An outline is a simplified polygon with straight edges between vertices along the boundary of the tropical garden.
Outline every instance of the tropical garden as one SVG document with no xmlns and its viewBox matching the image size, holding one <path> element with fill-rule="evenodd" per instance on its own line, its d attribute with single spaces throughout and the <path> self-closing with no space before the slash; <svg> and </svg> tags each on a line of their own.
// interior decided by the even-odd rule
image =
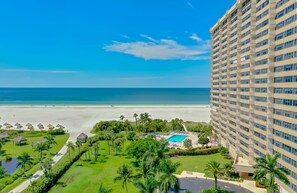
<svg viewBox="0 0 297 193">
<path fill-rule="evenodd" d="M 112 121 L 103 121 L 96 124 L 93 129 L 94 136 L 90 137 L 85 144 L 78 142 L 74 143 L 70 142 L 67 144 L 68 150 L 66 155 L 55 165 L 51 166 L 51 159 L 44 159 L 41 165 L 44 171 L 45 175 L 41 178 L 33 182 L 24 192 L 45 192 L 56 193 L 61 192 L 65 193 L 78 192 L 86 193 L 97 192 L 103 193 L 118 192 L 137 193 L 135 192 L 147 193 L 164 192 L 173 191 L 177 192 L 180 188 L 180 184 L 176 174 L 180 174 L 183 171 L 193 171 L 203 173 L 208 177 L 214 178 L 214 182 L 213 187 L 202 192 L 207 193 L 220 192 L 225 193 L 229 192 L 220 188 L 217 183 L 219 179 L 232 180 L 241 181 L 239 175 L 232 166 L 232 161 L 229 155 L 228 149 L 221 147 L 210 147 L 204 146 L 197 148 L 192 148 L 191 141 L 183 141 L 187 149 L 169 149 L 166 140 L 156 140 L 155 136 L 155 132 L 166 132 L 174 130 L 180 131 L 184 128 L 182 120 L 176 119 L 169 122 L 158 119 L 152 119 L 149 114 L 144 113 L 140 115 L 134 114 L 135 122 L 128 122 L 123 115 L 118 120 Z M 277 167 L 277 164 L 270 164 L 274 160 L 276 163 L 278 157 L 274 158 L 268 154 L 266 158 L 257 159 L 254 179 L 265 184 L 270 192 L 277 192 L 275 177 L 283 178 L 285 183 L 289 183 L 286 178 L 286 171 Z M 205 123 L 185 123 L 191 128 L 197 132 L 198 138 L 209 138 L 216 137 L 209 132 L 211 126 Z"/>
<path fill-rule="evenodd" d="M 15 187 L 31 176 L 42 167 L 42 165 L 55 156 L 65 144 L 69 137 L 69 135 L 64 132 L 58 131 L 28 131 L 6 130 L 0 130 L 0 133 L 4 133 L 9 137 L 0 139 L 0 157 L 1 161 L 0 172 L 0 188 L 1 192 L 8 192 Z M 20 138 L 25 139 L 23 143 L 19 144 L 14 140 Z"/>
</svg>

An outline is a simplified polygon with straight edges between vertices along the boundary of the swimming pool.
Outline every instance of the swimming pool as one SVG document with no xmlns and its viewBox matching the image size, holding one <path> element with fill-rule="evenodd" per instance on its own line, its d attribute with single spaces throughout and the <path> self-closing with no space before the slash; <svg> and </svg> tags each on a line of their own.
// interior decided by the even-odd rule
<svg viewBox="0 0 297 193">
<path fill-rule="evenodd" d="M 169 142 L 181 142 L 185 140 L 185 139 L 189 137 L 185 135 L 174 135 L 167 139 Z"/>
</svg>

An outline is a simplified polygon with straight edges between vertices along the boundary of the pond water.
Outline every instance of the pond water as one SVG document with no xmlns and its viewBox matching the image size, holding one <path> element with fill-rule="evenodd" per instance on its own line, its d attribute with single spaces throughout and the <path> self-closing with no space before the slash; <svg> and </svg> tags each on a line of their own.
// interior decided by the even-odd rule
<svg viewBox="0 0 297 193">
<path fill-rule="evenodd" d="M 2 160 L 0 163 L 2 164 L 0 164 L 4 169 L 5 167 L 6 173 L 7 174 L 11 174 L 15 172 L 18 168 L 17 169 L 17 164 L 18 160 L 14 158 L 12 158 L 12 159 L 8 161 L 6 160 Z"/>
</svg>

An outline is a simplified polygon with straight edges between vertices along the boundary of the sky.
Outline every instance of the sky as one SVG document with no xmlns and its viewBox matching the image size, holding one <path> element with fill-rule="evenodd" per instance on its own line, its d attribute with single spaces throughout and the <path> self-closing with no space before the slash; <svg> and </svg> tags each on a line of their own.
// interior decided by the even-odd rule
<svg viewBox="0 0 297 193">
<path fill-rule="evenodd" d="M 125 87 L 137 87 L 144 88 L 148 87 L 187 88 L 210 87 L 210 29 L 226 12 L 237 0 L 62 0 L 41 1 L 37 0 L 0 0 L 0 87 Z"/>
</svg>

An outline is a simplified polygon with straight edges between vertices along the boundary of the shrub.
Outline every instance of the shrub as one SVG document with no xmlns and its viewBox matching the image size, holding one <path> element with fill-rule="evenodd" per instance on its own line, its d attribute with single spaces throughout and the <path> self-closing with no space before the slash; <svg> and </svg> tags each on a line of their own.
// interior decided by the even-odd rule
<svg viewBox="0 0 297 193">
<path fill-rule="evenodd" d="M 226 190 L 216 189 L 214 187 L 212 188 L 203 190 L 202 193 L 231 193 L 231 192 Z"/>
<path fill-rule="evenodd" d="M 220 154 L 225 157 L 228 157 L 229 155 L 229 150 L 226 148 L 222 146 L 220 146 L 219 149 Z"/>
<path fill-rule="evenodd" d="M 209 139 L 206 137 L 201 137 L 198 139 L 198 143 L 203 145 L 204 147 L 204 145 L 209 143 Z"/>
<path fill-rule="evenodd" d="M 185 150 L 170 150 L 168 154 L 167 152 L 167 155 L 172 157 L 173 156 L 188 156 L 205 155 L 214 154 L 219 152 L 218 149 L 218 147 L 213 147 L 211 148 L 202 149 L 200 148 L 196 148 Z"/>
<path fill-rule="evenodd" d="M 65 133 L 66 132 L 62 129 L 56 129 L 48 131 L 49 134 L 54 135 L 64 135 Z"/>
</svg>

